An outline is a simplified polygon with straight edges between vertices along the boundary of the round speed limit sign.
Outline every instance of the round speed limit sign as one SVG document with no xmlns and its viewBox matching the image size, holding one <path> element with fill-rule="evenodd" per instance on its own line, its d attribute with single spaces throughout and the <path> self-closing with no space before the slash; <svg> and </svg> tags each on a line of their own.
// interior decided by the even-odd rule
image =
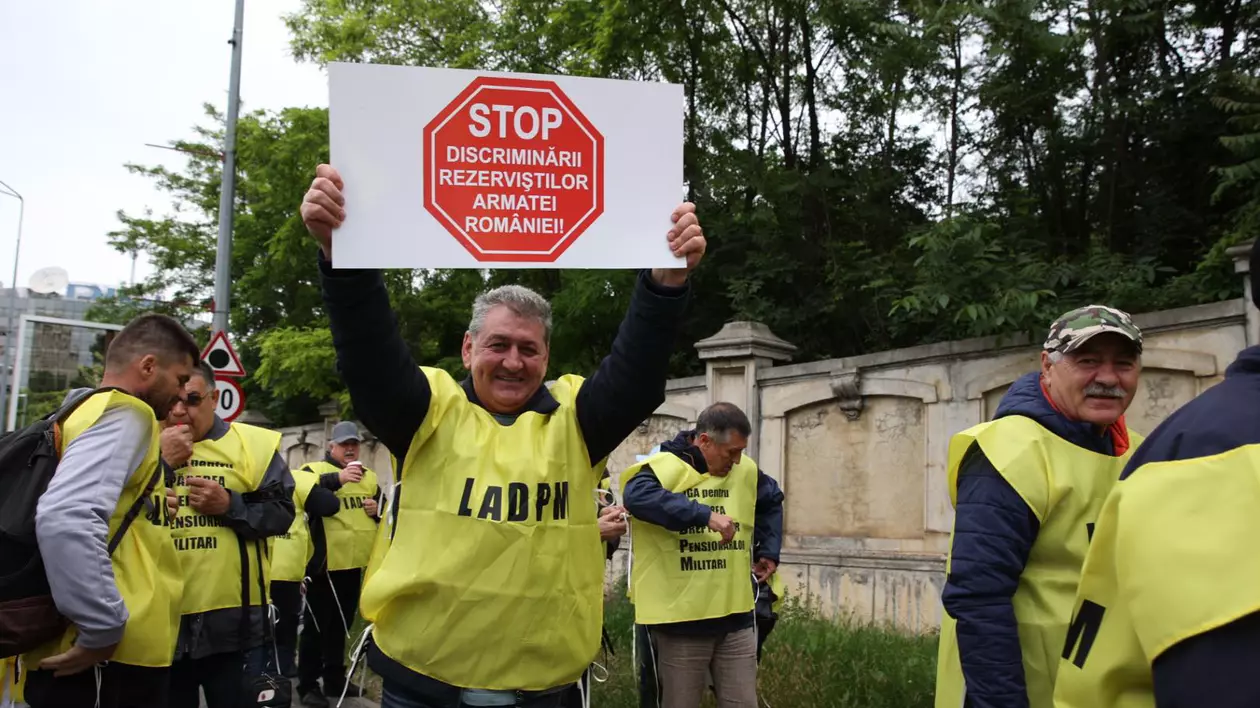
<svg viewBox="0 0 1260 708">
<path fill-rule="evenodd" d="M 225 377 L 220 377 L 215 379 L 215 385 L 219 395 L 218 405 L 215 413 L 226 422 L 232 422 L 244 409 L 245 398 L 243 390 L 236 381 Z"/>
</svg>

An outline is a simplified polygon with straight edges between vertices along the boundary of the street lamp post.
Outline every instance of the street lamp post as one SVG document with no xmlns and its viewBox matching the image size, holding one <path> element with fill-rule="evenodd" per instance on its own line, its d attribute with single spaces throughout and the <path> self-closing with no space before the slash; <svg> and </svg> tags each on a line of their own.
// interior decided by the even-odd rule
<svg viewBox="0 0 1260 708">
<path fill-rule="evenodd" d="M 236 0 L 233 34 L 231 40 L 232 52 L 225 134 L 224 164 L 222 173 L 219 220 L 215 268 L 214 310 L 211 328 L 216 332 L 228 333 L 231 289 L 230 267 L 235 189 L 236 125 L 238 117 L 242 45 L 242 33 L 244 0 Z"/>
<path fill-rule="evenodd" d="M 24 210 L 24 199 L 15 189 L 0 180 L 0 193 L 17 198 L 19 202 L 19 215 L 17 237 L 15 248 L 13 271 L 13 277 L 11 283 L 9 309 L 8 313 L 4 357 L 4 385 L 0 387 L 0 410 L 5 410 L 6 397 L 14 383 L 12 379 L 12 362 L 14 343 L 14 322 L 17 306 L 17 288 L 18 266 Z"/>
</svg>

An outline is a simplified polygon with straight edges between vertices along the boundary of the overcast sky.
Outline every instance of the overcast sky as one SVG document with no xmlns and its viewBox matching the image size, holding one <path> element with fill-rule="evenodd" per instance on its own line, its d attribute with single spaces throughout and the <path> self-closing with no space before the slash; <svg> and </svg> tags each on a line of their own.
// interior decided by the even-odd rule
<svg viewBox="0 0 1260 708">
<path fill-rule="evenodd" d="M 25 287 L 31 274 L 43 266 L 65 267 L 72 281 L 118 286 L 129 281 L 132 259 L 108 247 L 106 233 L 118 229 L 117 210 L 140 214 L 146 206 L 160 214 L 169 211 L 169 200 L 145 178 L 128 174 L 123 163 L 163 164 L 176 169 L 184 163 L 179 153 L 144 146 L 192 136 L 192 127 L 203 122 L 202 103 L 226 107 L 234 0 L 195 2 L 161 0 L 28 2 L 21 0 L 1 0 L 0 5 L 0 179 L 22 194 L 26 204 L 17 283 Z M 312 64 L 298 64 L 291 56 L 282 15 L 297 10 L 299 0 L 246 0 L 243 36 L 242 111 L 300 106 L 327 106 L 327 74 Z M 0 195 L 0 283 L 7 287 L 11 281 L 19 212 L 17 199 Z M 151 270 L 142 254 L 136 269 L 136 279 L 143 279 Z"/>
</svg>

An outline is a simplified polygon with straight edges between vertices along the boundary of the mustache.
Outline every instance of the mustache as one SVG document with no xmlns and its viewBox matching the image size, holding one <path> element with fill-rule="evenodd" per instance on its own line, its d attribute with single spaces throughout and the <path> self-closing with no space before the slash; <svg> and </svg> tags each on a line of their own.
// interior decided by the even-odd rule
<svg viewBox="0 0 1260 708">
<path fill-rule="evenodd" d="M 1109 398 L 1119 399 L 1124 398 L 1127 392 L 1124 388 L 1118 385 L 1112 386 L 1107 386 L 1096 383 L 1090 383 L 1084 390 L 1084 395 L 1088 397 Z"/>
</svg>

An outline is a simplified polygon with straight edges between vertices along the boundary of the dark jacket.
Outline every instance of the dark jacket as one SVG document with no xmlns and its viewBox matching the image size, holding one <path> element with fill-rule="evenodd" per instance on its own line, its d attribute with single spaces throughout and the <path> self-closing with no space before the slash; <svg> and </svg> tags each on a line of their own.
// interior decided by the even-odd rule
<svg viewBox="0 0 1260 708">
<path fill-rule="evenodd" d="M 1015 708 L 1028 705 L 1016 620 L 1012 600 L 1040 527 L 1031 509 L 991 464 L 977 445 L 971 447 L 960 466 L 950 572 L 942 596 L 944 608 L 957 622 L 957 641 L 967 692 L 967 706 L 977 708 Z M 1099 433 L 1091 423 L 1072 421 L 1055 410 L 1042 391 L 1039 373 L 1031 373 L 1017 380 L 1002 399 L 994 418 L 1018 415 L 1032 419 L 1057 436 L 1073 444 L 1101 454 L 1112 455 L 1116 448 L 1110 433 Z"/>
<path fill-rule="evenodd" d="M 340 509 L 340 502 L 334 493 L 343 486 L 338 472 L 327 472 L 319 475 L 319 484 L 312 488 L 311 495 L 321 499 L 324 494 L 331 496 L 335 508 L 329 513 L 316 515 L 310 514 L 308 526 L 314 551 L 305 571 L 307 577 L 313 577 L 327 571 L 327 546 L 326 535 L 323 523 L 323 517 L 335 515 Z M 372 519 L 379 524 L 383 495 L 382 489 L 379 485 L 373 499 L 378 503 L 378 515 Z M 345 466 L 326 453 L 323 461 L 343 470 Z M 312 471 L 309 466 L 303 466 L 308 471 Z M 308 496 L 308 504 L 312 497 Z"/>
<path fill-rule="evenodd" d="M 401 462 L 429 408 L 431 393 L 428 382 L 400 334 L 380 270 L 333 269 L 320 252 L 318 258 L 324 302 L 337 355 L 338 370 L 351 395 L 357 417 Z M 664 402 L 669 360 L 689 297 L 690 285 L 672 289 L 653 283 L 645 270 L 639 273 L 628 310 L 612 345 L 612 350 L 578 391 L 575 412 L 592 467 L 602 460 Z M 385 678 L 424 692 L 432 682 L 371 648 L 368 664 Z M 560 405 L 542 385 L 522 410 L 550 414 Z M 396 507 L 404 493 L 426 493 L 423 485 L 409 490 L 396 486 L 393 503 Z M 463 386 L 470 403 L 481 405 L 469 380 Z M 502 424 L 511 425 L 512 416 L 496 416 Z"/>
<path fill-rule="evenodd" d="M 335 515 L 341 508 L 340 500 L 335 496 L 335 490 L 327 487 L 321 478 L 320 484 L 313 485 L 306 498 L 303 509 L 307 516 L 308 533 L 313 545 L 313 554 L 304 572 L 307 578 L 325 570 L 327 561 L 327 550 L 322 518 Z"/>
<path fill-rule="evenodd" d="M 1260 612 L 1178 643 L 1163 653 L 1153 663 L 1153 678 L 1156 703 L 1161 708 L 1240 708 L 1260 705 L 1260 674 L 1255 670 L 1260 664 Z M 1205 457 L 1260 443 L 1260 347 L 1253 346 L 1242 351 L 1227 370 L 1225 379 L 1176 411 L 1151 433 L 1127 464 L 1121 478 L 1126 478 L 1147 463 Z"/>
<path fill-rule="evenodd" d="M 637 519 L 677 532 L 690 528 L 707 526 L 711 513 L 709 507 L 682 494 L 666 490 L 648 464 L 625 485 L 624 500 L 628 512 Z M 776 481 L 758 468 L 753 544 L 753 560 L 765 558 L 778 563 L 782 541 L 783 495 Z M 710 619 L 654 625 L 654 629 L 678 634 L 699 635 L 719 635 L 753 626 L 752 611 Z M 675 455 L 702 474 L 707 473 L 707 464 L 700 450 L 694 444 L 695 431 L 683 431 L 673 440 L 660 444 L 661 451 Z M 750 583 L 755 587 L 750 568 Z"/>
<path fill-rule="evenodd" d="M 241 494 L 228 489 L 230 500 L 228 510 L 221 517 L 243 542 L 260 544 L 260 552 L 266 554 L 265 538 L 288 532 L 295 517 L 293 500 L 294 480 L 286 462 L 275 453 L 257 490 Z M 241 609 L 229 608 L 182 616 L 174 660 L 193 659 L 260 646 L 265 641 L 264 628 L 266 608 L 252 605 L 249 609 L 249 636 L 241 639 Z M 205 440 L 218 440 L 228 433 L 229 425 L 216 416 Z M 163 468 L 169 485 L 174 482 L 175 471 L 162 459 Z M 253 588 L 258 582 L 257 567 L 250 567 L 248 581 Z"/>
</svg>

